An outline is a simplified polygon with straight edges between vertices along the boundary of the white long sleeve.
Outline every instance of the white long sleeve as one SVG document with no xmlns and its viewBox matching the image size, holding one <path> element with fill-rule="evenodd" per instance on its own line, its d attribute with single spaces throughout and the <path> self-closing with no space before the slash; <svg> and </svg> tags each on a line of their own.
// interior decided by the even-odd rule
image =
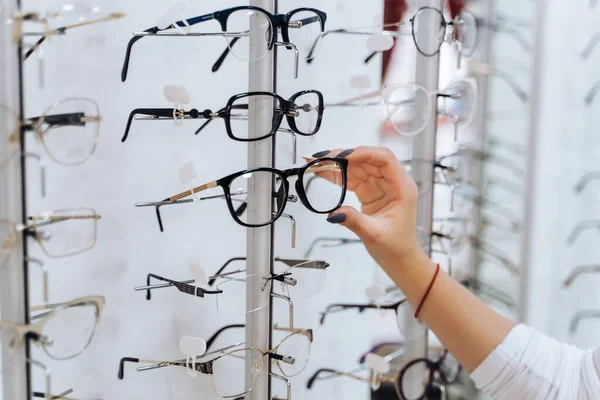
<svg viewBox="0 0 600 400">
<path fill-rule="evenodd" d="M 600 348 L 588 351 L 584 351 L 567 344 L 561 343 L 525 325 L 518 325 L 511 331 L 502 344 L 493 351 L 471 375 L 477 387 L 498 400 L 600 400 Z"/>
</svg>

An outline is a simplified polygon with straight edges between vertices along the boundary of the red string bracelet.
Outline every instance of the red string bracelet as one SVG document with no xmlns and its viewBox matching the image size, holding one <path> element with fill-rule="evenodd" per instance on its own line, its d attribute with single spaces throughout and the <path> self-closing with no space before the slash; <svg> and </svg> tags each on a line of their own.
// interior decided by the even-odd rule
<svg viewBox="0 0 600 400">
<path fill-rule="evenodd" d="M 429 286 L 424 295 L 414 315 L 415 319 L 418 319 L 419 315 L 424 304 L 431 291 L 434 284 L 438 276 L 440 270 L 440 266 L 438 263 L 437 266 L 434 276 L 429 285 Z"/>
</svg>

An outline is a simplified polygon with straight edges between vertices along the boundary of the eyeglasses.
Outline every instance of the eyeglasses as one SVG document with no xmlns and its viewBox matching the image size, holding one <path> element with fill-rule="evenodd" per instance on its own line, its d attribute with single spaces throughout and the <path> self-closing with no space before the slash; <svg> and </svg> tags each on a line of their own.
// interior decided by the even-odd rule
<svg viewBox="0 0 600 400">
<path fill-rule="evenodd" d="M 21 325 L 8 322 L 0 321 L 0 330 L 8 333 L 9 347 L 14 348 L 22 347 L 26 339 L 34 340 L 40 344 L 49 357 L 56 360 L 65 360 L 73 358 L 79 355 L 89 346 L 102 314 L 105 303 L 105 298 L 101 296 L 86 296 L 64 303 L 49 304 L 32 308 L 31 311 L 40 313 L 31 317 L 34 323 L 27 325 Z"/>
<path fill-rule="evenodd" d="M 143 37 L 154 37 L 165 36 L 170 37 L 185 36 L 190 37 L 213 36 L 221 36 L 225 38 L 227 43 L 227 50 L 222 54 L 212 70 L 217 70 L 229 52 L 237 58 L 244 61 L 256 61 L 264 57 L 276 43 L 279 29 L 284 42 L 304 47 L 308 46 L 318 34 L 324 31 L 325 24 L 327 17 L 326 13 L 313 8 L 298 8 L 287 13 L 274 15 L 259 7 L 247 6 L 239 6 L 179 21 L 170 21 L 163 25 L 150 28 L 142 32 L 134 32 L 134 36 L 128 44 L 121 76 L 122 82 L 126 80 L 132 46 Z M 217 33 L 203 33 L 189 32 L 193 26 L 211 20 L 217 21 L 222 31 Z M 265 39 L 250 44 L 250 37 L 251 27 L 256 27 L 258 31 L 255 36 Z"/>
<path fill-rule="evenodd" d="M 341 207 L 345 198 L 347 181 L 347 170 L 348 160 L 341 158 L 318 158 L 300 168 L 281 170 L 270 168 L 259 168 L 242 171 L 177 194 L 159 202 L 139 203 L 135 204 L 136 207 L 155 207 L 160 228 L 163 232 L 163 226 L 159 208 L 163 206 L 181 204 L 210 199 L 225 198 L 232 217 L 237 223 L 245 227 L 259 227 L 271 224 L 277 220 L 282 214 L 288 201 L 296 202 L 299 197 L 304 206 L 314 213 L 327 214 Z M 261 220 L 250 221 L 245 211 L 247 206 L 246 200 L 234 200 L 234 196 L 242 196 L 248 194 L 248 188 L 257 185 L 258 182 L 271 183 L 273 189 L 272 194 L 275 210 L 272 215 Z M 325 196 L 319 193 L 310 194 L 306 193 L 305 184 L 312 174 L 316 174 L 336 183 L 337 190 L 335 195 Z M 191 199 L 184 199 L 207 189 L 218 187 L 219 185 L 225 194 L 207 197 Z M 289 177 L 298 177 L 295 186 L 298 197 L 289 195 Z M 242 206 L 234 207 L 234 201 L 242 202 Z"/>
<path fill-rule="evenodd" d="M 48 107 L 42 116 L 31 118 L 21 122 L 16 112 L 6 106 L 0 105 L 0 128 L 8 133 L 8 142 L 0 150 L 0 168 L 6 166 L 19 149 L 21 129 L 28 131 L 34 131 L 50 157 L 59 164 L 67 166 L 79 165 L 91 157 L 95 151 L 99 134 L 100 124 L 102 120 L 97 103 L 92 100 L 83 98 L 66 98 Z"/>
<path fill-rule="evenodd" d="M 386 376 L 375 372 L 371 378 L 366 378 L 349 373 L 339 371 L 332 369 L 321 369 L 316 371 L 307 382 L 307 388 L 311 389 L 317 379 L 323 374 L 351 377 L 356 380 L 372 383 L 376 387 L 383 383 L 390 383 L 394 384 L 397 396 L 403 400 L 424 400 L 428 398 L 428 394 L 432 392 L 436 381 L 440 380 L 446 384 L 452 384 L 458 381 L 462 367 L 447 350 L 443 350 L 439 358 L 435 361 L 425 358 L 414 359 L 396 372 L 392 377 Z M 420 383 L 415 385 L 412 383 Z"/>
<path fill-rule="evenodd" d="M 124 366 L 125 362 L 141 363 L 150 365 L 137 368 L 139 372 L 169 366 L 183 367 L 210 376 L 215 393 L 222 398 L 234 398 L 250 392 L 265 369 L 265 357 L 273 360 L 284 375 L 286 371 L 297 374 L 303 370 L 305 365 L 300 368 L 296 363 L 307 363 L 308 359 L 296 359 L 290 356 L 281 354 L 283 350 L 289 349 L 298 352 L 298 347 L 302 342 L 309 350 L 303 349 L 305 354 L 310 353 L 310 344 L 312 340 L 312 329 L 294 329 L 281 340 L 278 345 L 267 351 L 249 347 L 229 350 L 233 347 L 237 347 L 244 344 L 240 343 L 218 350 L 204 354 L 202 358 L 219 354 L 218 356 L 205 362 L 194 362 L 190 364 L 189 360 L 162 361 L 148 360 L 127 357 L 121 359 L 118 374 L 119 379 L 124 379 Z M 247 361 L 252 367 L 252 378 L 248 381 L 241 379 L 230 379 L 236 374 L 243 374 Z"/>
<path fill-rule="evenodd" d="M 468 126 L 473 120 L 477 107 L 477 92 L 476 81 L 472 79 L 460 79 L 451 83 L 443 91 L 430 91 L 417 84 L 387 84 L 380 90 L 369 93 L 362 96 L 337 103 L 326 104 L 324 108 L 335 107 L 351 107 L 376 106 L 382 104 L 378 101 L 367 103 L 363 101 L 371 98 L 382 97 L 383 102 L 387 116 L 387 120 L 398 134 L 409 137 L 415 136 L 421 133 L 430 122 L 432 117 L 432 110 L 436 107 L 437 113 L 448 116 L 454 125 L 456 141 L 459 126 Z"/>
<path fill-rule="evenodd" d="M 195 280 L 176 281 L 153 274 L 147 274 L 147 285 L 134 288 L 138 291 L 146 291 L 146 299 L 151 300 L 151 290 L 170 287 L 175 287 L 182 293 L 198 297 L 204 297 L 208 294 L 215 294 L 217 309 L 222 314 L 243 314 L 257 311 L 267 306 L 268 298 L 262 304 L 253 309 L 248 309 L 246 305 L 246 299 L 244 295 L 249 284 L 257 290 L 270 292 L 272 282 L 279 282 L 281 290 L 285 296 L 297 299 L 308 298 L 321 291 L 326 279 L 326 270 L 330 265 L 324 261 L 308 260 L 299 260 L 275 258 L 275 273 L 267 278 L 259 275 L 246 275 L 245 263 L 246 257 L 237 257 L 229 260 L 209 279 L 208 286 L 214 286 L 216 281 L 220 281 L 216 286 L 217 290 L 210 290 L 192 285 Z M 242 264 L 233 271 L 225 273 L 224 271 L 229 265 Z M 167 283 L 151 285 L 151 279 L 159 280 Z"/>
<path fill-rule="evenodd" d="M 204 119 L 208 120 L 195 132 L 196 136 L 214 119 L 219 118 L 224 121 L 227 134 L 233 140 L 244 142 L 258 141 L 271 137 L 279 130 L 284 116 L 292 132 L 304 136 L 310 136 L 316 134 L 320 129 L 323 113 L 323 97 L 320 91 L 313 90 L 306 90 L 295 93 L 288 101 L 275 93 L 263 92 L 251 92 L 239 94 L 231 97 L 225 107 L 215 112 L 208 110 L 200 111 L 196 109 L 187 110 L 174 108 L 137 108 L 130 113 L 124 135 L 120 141 L 125 142 L 128 137 L 133 119 L 156 120 L 168 120 L 181 121 L 185 119 Z M 248 115 L 250 108 L 268 114 L 272 123 L 271 127 L 252 138 L 248 136 Z M 137 115 L 144 115 L 149 117 L 137 117 Z"/>
<path fill-rule="evenodd" d="M 395 38 L 401 36 L 408 36 L 412 33 L 400 32 L 401 31 L 387 30 L 386 28 L 398 28 L 404 23 L 390 23 L 377 26 L 367 26 L 343 28 L 324 31 L 317 36 L 311 46 L 306 56 L 306 62 L 310 64 L 313 60 L 318 52 L 318 50 L 321 46 L 324 38 L 333 34 L 367 36 L 383 35 Z M 378 52 L 374 52 L 365 59 L 365 63 L 368 63 Z M 376 32 L 377 28 L 386 29 L 380 32 Z"/>
<path fill-rule="evenodd" d="M 345 311 L 355 309 L 360 313 L 366 310 L 380 310 L 384 312 L 393 310 L 395 312 L 397 325 L 404 338 L 409 339 L 416 339 L 423 336 L 425 326 L 420 322 L 415 319 L 417 327 L 409 330 L 404 320 L 408 316 L 412 317 L 412 309 L 406 299 L 402 298 L 399 300 L 395 297 L 401 293 L 393 289 L 392 295 L 376 302 L 357 304 L 337 303 L 327 306 L 325 310 L 321 312 L 320 324 L 324 325 L 326 316 L 331 314 Z"/>
<path fill-rule="evenodd" d="M 19 232 L 25 232 L 36 240 L 46 255 L 52 258 L 66 257 L 82 253 L 93 248 L 96 242 L 97 222 L 101 217 L 91 208 L 77 208 L 71 209 L 57 210 L 37 216 L 29 217 L 30 224 L 24 225 L 5 220 L 0 220 L 0 267 L 4 267 L 18 244 Z"/>
<path fill-rule="evenodd" d="M 98 18 L 89 18 L 95 10 L 93 8 L 89 13 L 85 13 L 85 10 L 78 10 L 77 19 L 71 24 L 65 24 L 65 20 L 69 19 L 69 13 L 65 14 L 63 9 L 60 13 L 50 13 L 46 15 L 42 15 L 36 12 L 12 15 L 8 22 L 14 23 L 12 35 L 14 43 L 18 43 L 23 36 L 41 36 L 39 40 L 25 53 L 24 60 L 26 60 L 49 38 L 56 35 L 64 35 L 69 30 L 76 28 L 123 18 L 126 15 L 122 13 L 112 13 L 107 16 Z M 23 23 L 28 21 L 44 24 L 44 33 L 23 33 Z M 59 25 L 55 29 L 49 25 Z"/>
<path fill-rule="evenodd" d="M 446 21 L 442 13 L 437 9 L 430 7 L 421 7 L 410 21 L 413 40 L 418 51 L 423 55 L 429 57 L 438 54 L 443 43 L 449 43 L 458 51 L 459 55 L 469 56 L 473 54 L 476 48 L 478 40 L 478 25 L 477 18 L 471 13 L 467 11 L 462 11 L 451 21 Z M 362 26 L 364 27 L 345 28 L 326 31 L 317 36 L 311 46 L 306 61 L 313 59 L 317 48 L 326 36 L 333 34 L 374 35 L 374 26 Z M 439 26 L 438 32 L 434 33 L 434 41 L 419 36 L 419 30 L 420 26 L 428 27 Z M 400 28 L 409 24 L 406 22 L 398 22 L 380 25 L 382 29 L 395 27 Z M 411 33 L 397 32 L 386 30 L 382 34 L 395 37 Z M 371 59 L 372 55 L 367 58 L 367 61 Z M 450 26 L 452 30 L 447 32 Z M 460 56 L 458 62 L 460 67 Z"/>
</svg>

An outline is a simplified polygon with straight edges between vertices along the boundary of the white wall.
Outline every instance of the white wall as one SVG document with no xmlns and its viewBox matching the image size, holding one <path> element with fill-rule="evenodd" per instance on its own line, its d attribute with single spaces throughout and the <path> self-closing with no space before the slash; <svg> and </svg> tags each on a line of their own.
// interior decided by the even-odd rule
<svg viewBox="0 0 600 400">
<path fill-rule="evenodd" d="M 25 71 L 27 115 L 38 115 L 47 105 L 63 97 L 75 95 L 90 97 L 98 102 L 104 117 L 99 146 L 93 159 L 78 168 L 61 168 L 48 160 L 48 196 L 44 199 L 39 198 L 37 169 L 32 163 L 29 173 L 30 214 L 67 206 L 92 206 L 102 215 L 97 246 L 91 252 L 72 258 L 46 261 L 50 269 L 51 301 L 63 301 L 90 294 L 103 294 L 107 302 L 103 319 L 88 351 L 72 361 L 50 362 L 56 392 L 73 386 L 75 398 L 101 397 L 105 400 L 215 398 L 208 377 L 190 378 L 183 369 L 170 368 L 138 374 L 130 367 L 123 382 L 117 380 L 118 360 L 125 356 L 164 359 L 179 359 L 177 344 L 181 335 L 208 336 L 221 326 L 242 320 L 219 316 L 211 299 L 200 300 L 171 290 L 159 291 L 149 303 L 142 292 L 134 292 L 132 287 L 144 284 L 146 273 L 153 272 L 177 279 L 186 279 L 188 262 L 197 259 L 209 273 L 231 257 L 245 255 L 246 230 L 232 220 L 223 202 L 217 201 L 165 210 L 166 233 L 159 233 L 152 209 L 134 209 L 134 202 L 157 200 L 181 188 L 177 173 L 184 161 L 195 161 L 200 184 L 246 168 L 246 146 L 228 139 L 219 120 L 197 137 L 192 134 L 199 123 L 187 121 L 177 129 L 166 123 L 134 121 L 129 141 L 123 145 L 120 141 L 128 114 L 135 107 L 170 107 L 161 94 L 165 84 L 185 84 L 193 99 L 192 107 L 218 109 L 234 94 L 247 91 L 247 64 L 230 57 L 216 75 L 209 72 L 213 62 L 224 48 L 224 39 L 142 39 L 134 48 L 127 83 L 120 83 L 120 72 L 126 45 L 133 31 L 149 28 L 170 5 L 162 1 L 103 1 L 100 7 L 107 12 L 126 12 L 126 19 L 73 31 L 44 45 L 46 89 L 37 87 L 38 61 L 28 60 Z M 323 398 L 366 399 L 368 386 L 348 379 L 319 383 L 311 393 L 304 388 L 307 377 L 320 366 L 352 369 L 361 354 L 369 348 L 376 316 L 334 315 L 323 328 L 318 326 L 319 311 L 329 303 L 365 301 L 363 290 L 373 279 L 374 264 L 361 246 L 319 250 L 315 255 L 331 263 L 324 291 L 310 300 L 296 303 L 296 327 L 315 327 L 315 340 L 308 369 L 292 381 L 294 399 Z M 327 102 L 343 99 L 358 94 L 348 84 L 351 74 L 368 73 L 374 84 L 378 83 L 380 60 L 366 67 L 361 62 L 367 51 L 361 40 L 330 37 L 313 65 L 301 64 L 300 80 L 291 80 L 290 54 L 280 50 L 279 93 L 286 97 L 301 89 L 321 89 Z M 316 151 L 377 143 L 377 121 L 372 111 L 358 109 L 348 111 L 326 110 L 321 131 L 313 139 L 298 137 L 299 155 L 310 155 Z M 315 236 L 334 235 L 350 236 L 340 227 L 328 225 L 323 215 L 313 215 L 299 204 L 290 204 L 287 209 L 298 221 L 298 248 L 290 249 L 289 224 L 285 219 L 277 223 L 276 255 L 299 258 Z M 279 2 L 282 13 L 299 6 L 314 6 L 329 13 L 327 28 L 370 24 L 381 8 L 367 1 L 330 1 Z M 240 4 L 234 0 L 194 2 L 191 9 L 198 15 Z M 290 139 L 284 134 L 278 142 L 277 166 L 290 168 Z M 38 274 L 32 270 L 32 304 L 42 302 Z M 24 10 L 45 9 L 47 1 L 26 0 Z M 275 321 L 283 324 L 287 316 L 277 307 Z M 42 389 L 41 375 L 36 371 L 34 389 Z M 41 146 L 31 139 L 27 147 L 42 153 Z M 41 351 L 35 350 L 34 357 L 47 361 Z M 35 244 L 31 254 L 44 258 Z M 231 335 L 225 340 L 236 341 L 242 338 Z M 276 393 L 281 393 L 281 385 L 275 382 Z"/>
</svg>

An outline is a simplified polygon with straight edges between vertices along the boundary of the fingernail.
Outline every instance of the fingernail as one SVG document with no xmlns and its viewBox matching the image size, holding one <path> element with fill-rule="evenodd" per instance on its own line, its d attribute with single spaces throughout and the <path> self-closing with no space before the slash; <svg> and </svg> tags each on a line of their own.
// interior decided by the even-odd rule
<svg viewBox="0 0 600 400">
<path fill-rule="evenodd" d="M 354 149 L 348 149 L 339 153 L 336 157 L 343 158 L 353 153 L 354 151 Z"/>
<path fill-rule="evenodd" d="M 337 224 L 342 223 L 345 221 L 346 217 L 345 215 L 340 213 L 341 214 L 336 214 L 328 218 L 327 217 L 327 222 L 334 224 Z"/>
<path fill-rule="evenodd" d="M 322 157 L 330 153 L 330 150 L 323 150 L 325 151 L 321 151 L 313 154 L 312 157 Z"/>
</svg>

